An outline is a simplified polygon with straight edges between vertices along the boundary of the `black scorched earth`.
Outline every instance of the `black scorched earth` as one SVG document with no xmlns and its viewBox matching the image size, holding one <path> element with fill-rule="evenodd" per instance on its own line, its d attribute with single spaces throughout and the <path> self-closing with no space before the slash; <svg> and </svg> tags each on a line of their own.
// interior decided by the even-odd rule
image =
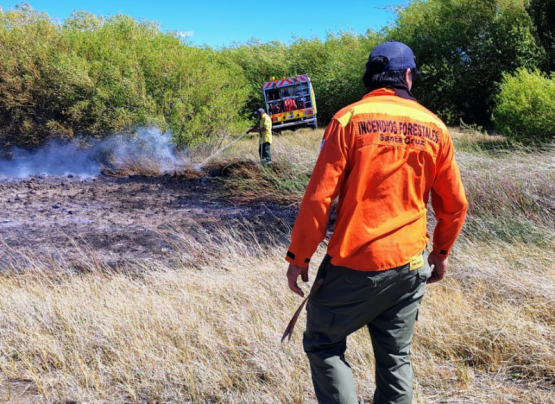
<svg viewBox="0 0 555 404">
<path fill-rule="evenodd" d="M 54 177 L 38 175 L 25 180 L 11 181 L 0 181 L 0 244 L 0 268 L 21 268 L 37 262 L 55 266 L 62 262 L 77 266 L 94 263 L 115 268 L 121 268 L 153 262 L 175 265 L 183 264 L 179 240 L 182 234 L 207 234 L 227 229 L 236 233 L 245 232 L 245 237 L 255 238 L 256 242 L 272 244 L 285 242 L 288 232 L 294 221 L 296 208 L 283 207 L 271 202 L 234 202 L 221 192 L 225 185 L 216 175 L 196 175 L 191 176 L 167 175 L 156 177 L 134 176 L 120 178 L 102 175 L 90 180 L 83 180 L 74 176 Z"/>
</svg>

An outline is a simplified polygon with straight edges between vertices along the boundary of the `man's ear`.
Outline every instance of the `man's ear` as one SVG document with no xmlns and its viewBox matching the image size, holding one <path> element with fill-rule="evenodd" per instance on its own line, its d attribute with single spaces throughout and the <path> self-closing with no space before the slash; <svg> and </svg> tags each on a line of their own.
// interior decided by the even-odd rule
<svg viewBox="0 0 555 404">
<path fill-rule="evenodd" d="M 410 68 L 408 68 L 405 70 L 404 79 L 409 89 L 409 91 L 412 87 L 413 82 L 412 77 L 412 73 Z"/>
</svg>

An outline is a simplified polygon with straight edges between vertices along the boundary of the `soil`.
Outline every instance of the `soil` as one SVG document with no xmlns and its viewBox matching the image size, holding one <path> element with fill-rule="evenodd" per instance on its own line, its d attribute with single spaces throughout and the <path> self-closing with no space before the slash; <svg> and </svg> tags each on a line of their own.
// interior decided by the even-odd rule
<svg viewBox="0 0 555 404">
<path fill-rule="evenodd" d="M 270 230 L 274 234 L 287 234 L 294 221 L 297 208 L 278 205 L 271 201 L 243 201 L 239 204 L 225 197 L 225 183 L 218 173 L 186 173 L 160 176 L 130 176 L 123 178 L 107 175 L 103 175 L 87 180 L 71 175 L 60 177 L 38 175 L 24 180 L 0 182 L 0 245 L 0 268 L 17 268 L 36 261 L 37 257 L 47 265 L 58 260 L 79 262 L 86 256 L 111 266 L 121 266 L 129 263 L 154 259 L 171 261 L 175 247 L 168 237 L 169 232 L 190 232 L 191 223 L 209 228 L 225 226 L 233 226 L 246 220 L 254 227 L 259 241 L 270 240 Z"/>
</svg>

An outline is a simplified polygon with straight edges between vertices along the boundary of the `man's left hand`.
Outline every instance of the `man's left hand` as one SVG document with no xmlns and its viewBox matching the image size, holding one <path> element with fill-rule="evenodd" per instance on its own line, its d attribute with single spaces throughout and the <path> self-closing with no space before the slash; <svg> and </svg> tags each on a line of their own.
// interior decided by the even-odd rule
<svg viewBox="0 0 555 404">
<path fill-rule="evenodd" d="M 303 282 L 308 282 L 308 273 L 309 267 L 300 267 L 294 264 L 290 264 L 287 271 L 288 284 L 290 289 L 295 293 L 304 298 L 304 292 L 300 288 L 297 283 L 298 277 L 300 275 Z"/>
<path fill-rule="evenodd" d="M 428 262 L 433 268 L 431 277 L 427 281 L 428 284 L 434 283 L 442 280 L 445 276 L 447 272 L 448 266 L 448 257 L 442 258 L 438 257 L 432 250 L 428 256 Z"/>
</svg>

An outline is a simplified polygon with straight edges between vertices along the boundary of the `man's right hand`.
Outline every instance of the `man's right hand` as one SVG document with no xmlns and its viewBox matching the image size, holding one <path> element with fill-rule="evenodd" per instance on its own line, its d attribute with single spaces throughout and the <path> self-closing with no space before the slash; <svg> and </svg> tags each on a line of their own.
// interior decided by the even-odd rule
<svg viewBox="0 0 555 404">
<path fill-rule="evenodd" d="M 300 267 L 290 263 L 287 272 L 288 284 L 290 289 L 297 294 L 302 297 L 304 297 L 304 293 L 297 284 L 297 280 L 300 274 L 302 280 L 305 282 L 308 282 L 308 267 Z"/>
<path fill-rule="evenodd" d="M 447 272 L 448 264 L 448 257 L 442 258 L 438 257 L 432 250 L 428 256 L 428 262 L 432 267 L 432 273 L 431 277 L 427 281 L 428 284 L 434 283 L 442 280 Z"/>
</svg>

